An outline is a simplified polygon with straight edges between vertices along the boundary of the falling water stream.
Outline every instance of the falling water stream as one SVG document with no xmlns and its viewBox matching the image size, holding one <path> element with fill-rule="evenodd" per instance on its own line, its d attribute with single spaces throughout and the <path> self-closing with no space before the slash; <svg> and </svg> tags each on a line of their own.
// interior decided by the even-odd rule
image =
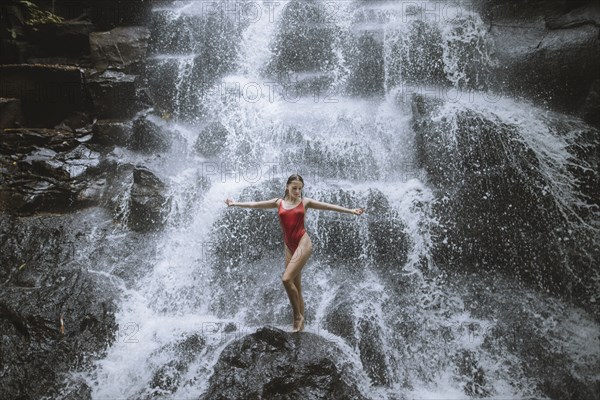
<svg viewBox="0 0 600 400">
<path fill-rule="evenodd" d="M 362 217 L 308 209 L 305 224 L 316 248 L 302 275 L 307 318 L 306 331 L 323 336 L 340 347 L 353 372 L 351 378 L 366 398 L 463 398 L 471 396 L 517 398 L 541 396 L 511 344 L 487 335 L 498 325 L 497 314 L 474 313 L 466 304 L 470 289 L 490 290 L 483 278 L 449 280 L 430 255 L 436 221 L 431 209 L 436 197 L 425 170 L 417 162 L 408 87 L 421 79 L 432 83 L 419 89 L 425 95 L 450 100 L 439 115 L 451 121 L 457 110 L 471 110 L 506 123 L 521 124 L 524 141 L 539 154 L 541 172 L 554 186 L 549 188 L 559 203 L 572 204 L 567 171 L 569 140 L 548 130 L 555 117 L 536 107 L 508 98 L 498 99 L 485 90 L 486 73 L 490 63 L 484 26 L 476 15 L 465 8 L 462 15 L 440 18 L 456 9 L 441 10 L 444 2 L 423 3 L 424 9 L 437 10 L 421 18 L 419 7 L 391 1 L 317 2 L 329 31 L 311 38 L 323 60 L 307 60 L 303 68 L 288 68 L 305 62 L 276 46 L 281 31 L 309 32 L 310 20 L 286 26 L 285 11 L 289 2 L 236 2 L 239 14 L 228 15 L 221 46 L 215 26 L 206 2 L 182 1 L 154 9 L 153 38 L 177 38 L 178 47 L 167 49 L 156 43 L 148 67 L 171 85 L 171 102 L 162 102 L 171 117 L 154 121 L 179 137 L 170 152 L 142 159 L 167 184 L 171 207 L 166 229 L 157 237 L 155 257 L 147 260 L 147 272 L 134 282 L 122 285 L 123 295 L 117 317 L 119 330 L 105 357 L 96 362 L 92 371 L 77 373 L 91 386 L 93 399 L 198 398 L 206 391 L 213 367 L 226 344 L 265 325 L 291 330 L 291 309 L 280 279 L 283 272 L 283 244 L 275 210 L 227 209 L 225 198 L 256 200 L 282 196 L 286 176 L 298 171 L 305 179 L 305 196 L 351 207 L 367 207 Z M 600 358 L 596 322 L 584 312 L 540 292 L 515 290 L 507 278 L 496 279 L 498 307 L 515 307 L 524 302 L 534 303 L 526 313 L 540 316 L 538 330 L 548 335 L 550 346 L 568 347 L 579 377 L 594 380 L 593 364 Z M 164 367 L 178 357 L 172 344 L 199 333 L 206 342 L 178 376 Z M 355 337 L 344 337 L 331 323 L 332 313 L 345 309 Z M 381 51 L 382 64 L 361 65 L 348 50 L 349 38 L 372 38 L 356 44 L 362 61 Z M 157 372 L 174 377 L 168 389 L 158 383 Z M 123 150 L 119 157 L 128 162 L 140 162 L 140 156 Z M 371 342 L 378 359 L 365 359 L 366 344 Z M 212 29 L 214 36 L 196 44 L 204 29 Z M 438 54 L 437 61 L 424 65 L 427 55 Z M 478 369 L 485 378 L 475 379 L 469 368 Z M 364 85 L 372 74 L 380 79 Z M 380 92 L 367 90 L 374 85 L 381 85 Z M 465 368 L 469 357 L 477 363 Z"/>
</svg>

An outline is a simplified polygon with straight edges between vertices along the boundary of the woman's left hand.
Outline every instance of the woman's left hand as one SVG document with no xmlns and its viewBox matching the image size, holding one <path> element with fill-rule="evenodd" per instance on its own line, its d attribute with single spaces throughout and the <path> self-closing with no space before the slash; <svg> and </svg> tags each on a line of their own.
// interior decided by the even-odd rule
<svg viewBox="0 0 600 400">
<path fill-rule="evenodd" d="M 364 210 L 363 208 L 352 209 L 353 214 L 358 215 L 359 215 L 363 214 Z"/>
</svg>

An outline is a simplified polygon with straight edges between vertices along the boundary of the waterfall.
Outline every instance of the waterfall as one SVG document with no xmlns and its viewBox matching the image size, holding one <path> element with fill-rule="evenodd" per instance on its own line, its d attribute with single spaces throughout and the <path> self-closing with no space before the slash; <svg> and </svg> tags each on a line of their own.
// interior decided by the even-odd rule
<svg viewBox="0 0 600 400">
<path fill-rule="evenodd" d="M 151 162 L 166 183 L 172 203 L 166 228 L 157 238 L 156 253 L 146 273 L 123 292 L 117 338 L 91 371 L 77 372 L 91 386 L 93 399 L 198 398 L 206 391 L 213 368 L 226 344 L 268 324 L 289 331 L 292 311 L 280 280 L 284 265 L 282 238 L 275 210 L 227 209 L 224 199 L 256 200 L 281 197 L 287 176 L 298 171 L 305 179 L 305 196 L 349 207 L 366 207 L 362 217 L 308 209 L 305 224 L 316 250 L 303 270 L 303 289 L 306 306 L 306 331 L 326 337 L 341 348 L 357 385 L 367 399 L 476 397 L 519 398 L 540 396 L 527 360 L 517 349 L 527 335 L 548 337 L 541 346 L 557 351 L 567 343 L 581 379 L 594 379 L 593 362 L 600 357 L 597 337 L 590 347 L 590 332 L 598 331 L 597 321 L 576 307 L 556 300 L 551 294 L 517 286 L 504 274 L 485 279 L 487 265 L 468 264 L 468 254 L 452 262 L 472 273 L 479 266 L 481 274 L 453 274 L 437 248 L 461 243 L 445 227 L 439 212 L 449 199 L 439 195 L 444 184 L 461 185 L 449 171 L 460 153 L 438 151 L 448 159 L 435 174 L 435 151 L 422 143 L 423 137 L 435 138 L 445 150 L 460 142 L 465 118 L 493 120 L 496 126 L 510 126 L 525 155 L 515 165 L 536 168 L 540 176 L 531 184 L 555 201 L 557 209 L 582 236 L 598 235 L 596 211 L 578 195 L 573 170 L 594 168 L 583 161 L 573 166 L 573 145 L 586 131 L 578 122 L 551 115 L 531 104 L 499 97 L 488 88 L 492 60 L 485 26 L 470 9 L 459 10 L 448 2 L 354 1 L 332 4 L 324 1 L 214 2 L 209 10 L 206 2 L 178 1 L 154 9 L 152 45 L 148 78 L 157 95 L 158 109 L 172 118 L 157 122 L 178 134 L 180 144 Z M 428 114 L 439 131 L 415 128 L 412 102 L 415 95 L 434 99 L 442 104 Z M 178 343 L 196 341 L 199 334 L 205 342 L 200 353 L 191 356 L 178 353 Z M 554 132 L 558 117 L 570 136 Z"/>
</svg>

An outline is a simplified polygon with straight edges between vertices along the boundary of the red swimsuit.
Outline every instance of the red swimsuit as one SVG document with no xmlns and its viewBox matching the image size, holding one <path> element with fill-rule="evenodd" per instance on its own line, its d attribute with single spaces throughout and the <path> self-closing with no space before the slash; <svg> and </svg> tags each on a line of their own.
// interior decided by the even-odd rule
<svg viewBox="0 0 600 400">
<path fill-rule="evenodd" d="M 305 211 L 302 199 L 300 204 L 293 208 L 288 210 L 283 207 L 283 199 L 279 206 L 278 212 L 283 233 L 284 241 L 287 246 L 293 254 L 298 246 L 300 240 L 305 233 L 304 224 L 304 219 Z"/>
</svg>

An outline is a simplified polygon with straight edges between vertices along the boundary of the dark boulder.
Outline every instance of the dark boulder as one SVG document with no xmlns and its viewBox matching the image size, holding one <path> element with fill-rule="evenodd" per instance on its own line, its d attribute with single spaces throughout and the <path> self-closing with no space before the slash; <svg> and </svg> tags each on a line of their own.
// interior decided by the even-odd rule
<svg viewBox="0 0 600 400">
<path fill-rule="evenodd" d="M 145 108 L 139 104 L 136 89 L 136 82 L 138 78 L 136 75 L 130 75 L 117 71 L 106 70 L 102 73 L 95 73 L 88 78 L 87 88 L 93 102 L 95 114 L 100 118 L 107 119 L 115 119 L 133 117 L 135 113 Z"/>
<path fill-rule="evenodd" d="M 506 20 L 510 19 L 514 20 L 529 21 L 539 18 L 541 16 L 549 18 L 558 18 L 578 8 L 594 4 L 594 0 L 478 0 L 472 3 L 472 7 L 479 13 L 485 21 L 490 22 L 502 19 Z"/>
<path fill-rule="evenodd" d="M 161 109 L 176 116 L 182 116 L 194 120 L 208 115 L 203 103 L 207 94 L 220 76 L 235 69 L 238 64 L 238 56 L 244 24 L 229 17 L 226 12 L 219 12 L 217 2 L 208 7 L 216 6 L 217 12 L 208 11 L 198 15 L 181 14 L 176 16 L 170 11 L 156 11 L 150 28 L 151 36 L 149 47 L 149 54 L 160 54 L 148 60 L 147 77 L 152 97 Z M 181 78 L 181 70 L 186 71 Z M 187 54 L 183 58 L 180 54 Z"/>
<path fill-rule="evenodd" d="M 300 171 L 309 171 L 315 179 L 324 179 L 328 181 L 334 181 L 338 179 L 356 179 L 360 180 L 379 179 L 381 174 L 372 149 L 368 146 L 354 141 L 340 141 L 333 143 L 327 143 L 321 140 L 305 138 L 299 131 L 284 134 L 281 143 L 285 148 L 281 160 L 282 164 L 296 167 Z"/>
<path fill-rule="evenodd" d="M 229 133 L 225 127 L 219 122 L 212 122 L 202 130 L 196 142 L 195 147 L 196 151 L 205 156 L 214 156 L 221 152 L 224 149 Z"/>
<path fill-rule="evenodd" d="M 90 110 L 91 105 L 85 92 L 84 77 L 82 70 L 76 67 L 53 65 L 0 65 L 0 97 L 16 98 L 21 100 L 21 104 L 24 121 L 29 127 L 46 127 L 55 125 L 74 112 Z"/>
<path fill-rule="evenodd" d="M 132 230 L 142 232 L 155 231 L 160 229 L 164 224 L 169 205 L 168 200 L 165 196 L 165 185 L 156 175 L 146 168 L 142 167 L 136 167 L 133 171 L 133 186 L 131 190 L 130 208 L 129 212 L 128 225 Z"/>
<path fill-rule="evenodd" d="M 483 298 L 490 298 L 492 302 L 478 299 L 473 308 L 477 313 L 488 318 L 492 315 L 494 323 L 486 330 L 481 348 L 493 356 L 512 354 L 513 360 L 508 362 L 507 369 L 517 366 L 541 394 L 535 397 L 546 397 L 552 399 L 572 399 L 595 400 L 600 392 L 600 381 L 595 377 L 598 363 L 597 356 L 589 351 L 590 342 L 595 340 L 594 334 L 578 333 L 564 329 L 563 323 L 559 323 L 549 330 L 546 321 L 570 321 L 574 308 L 556 304 L 556 298 L 540 294 L 532 295 L 532 292 L 517 288 L 503 292 L 496 289 L 489 290 L 498 281 L 490 279 L 487 287 L 479 287 Z M 482 390 L 489 387 L 489 379 L 478 362 L 481 356 L 464 350 L 453 357 L 457 368 L 467 380 L 466 393 L 474 397 L 477 393 L 469 393 L 469 388 Z M 568 346 L 556 346 L 557 340 L 570 344 L 581 343 L 578 351 Z M 584 319 L 593 317 L 589 314 L 581 313 Z M 523 293 L 527 293 L 527 300 L 519 297 Z M 484 307 L 480 307 L 484 303 L 488 304 Z"/>
<path fill-rule="evenodd" d="M 376 190 L 369 190 L 365 204 L 361 205 L 367 210 L 378 210 L 374 217 L 368 216 L 367 219 L 369 238 L 368 251 L 373 260 L 375 265 L 379 266 L 384 273 L 388 267 L 398 268 L 406 263 L 411 244 L 402 222 L 398 213 L 393 210 L 384 194 Z"/>
<path fill-rule="evenodd" d="M 274 55 L 269 68 L 277 74 L 286 74 L 292 71 L 321 71 L 328 70 L 335 65 L 334 44 L 336 30 L 325 10 L 317 1 L 302 1 L 294 0 L 286 8 L 279 25 L 279 30 L 272 46 Z"/>
<path fill-rule="evenodd" d="M 49 51 L 43 47 L 48 44 L 51 50 L 59 49 L 62 41 L 52 42 L 52 38 L 44 38 L 44 34 L 38 35 L 39 30 L 55 33 L 53 34 L 67 33 L 60 27 L 73 25 L 69 22 L 65 23 L 64 18 L 53 13 L 53 4 L 40 5 L 41 1 L 32 2 L 19 0 L 4 0 L 0 7 L 0 24 L 3 28 L 0 32 L 0 64 L 17 64 L 29 62 L 34 62 L 32 56 Z M 36 39 L 40 39 L 45 43 L 35 43 Z M 74 38 L 68 34 L 64 37 Z M 82 45 L 82 41 L 75 41 Z M 68 50 L 63 47 L 62 51 Z M 71 30 L 67 27 L 66 31 Z M 55 64 L 49 62 L 46 64 Z"/>
<path fill-rule="evenodd" d="M 361 313 L 357 318 L 356 311 L 363 306 L 357 306 L 356 299 L 351 298 L 347 293 L 351 293 L 351 288 L 344 290 L 339 290 L 325 312 L 323 328 L 332 333 L 344 339 L 351 347 L 355 348 L 360 357 L 364 369 L 372 384 L 378 386 L 390 384 L 392 379 L 388 370 L 388 360 L 383 342 L 383 332 L 377 322 L 377 317 L 375 313 L 369 315 Z"/>
<path fill-rule="evenodd" d="M 210 239 L 203 243 L 202 253 L 214 255 L 215 262 L 213 267 L 217 273 L 213 274 L 211 285 L 224 289 L 213 297 L 211 306 L 217 315 L 228 315 L 247 302 L 247 297 L 243 292 L 260 286 L 259 281 L 263 283 L 265 278 L 262 274 L 264 267 L 257 263 L 262 260 L 269 259 L 276 251 L 280 257 L 283 250 L 283 243 L 281 230 L 275 209 L 270 210 L 245 210 L 240 208 L 232 207 L 227 209 L 219 220 L 215 222 Z M 277 180 L 271 180 L 268 187 L 252 186 L 243 191 L 239 197 L 239 201 L 255 201 L 278 197 L 278 186 L 283 184 Z M 256 270 L 256 274 L 248 274 L 249 269 Z"/>
<path fill-rule="evenodd" d="M 103 146 L 116 146 L 125 147 L 131 143 L 132 129 L 132 125 L 130 121 L 114 120 L 97 120 L 93 127 L 94 142 L 102 145 Z"/>
<path fill-rule="evenodd" d="M 2 296 L 0 300 L 0 354 L 3 373 L 0 388 L 3 398 L 38 398 L 56 395 L 56 391 L 69 371 L 74 368 L 88 368 L 93 357 L 102 356 L 108 344 L 113 340 L 117 327 L 115 319 L 117 290 L 112 281 L 104 275 L 89 272 L 81 268 L 77 260 L 80 238 L 90 226 L 81 223 L 75 218 L 49 215 L 29 217 L 12 217 L 2 214 L 0 218 L 0 279 L 2 285 Z"/>
<path fill-rule="evenodd" d="M 174 393 L 177 389 L 183 383 L 184 375 L 188 370 L 191 362 L 195 359 L 205 346 L 205 339 L 198 334 L 193 334 L 185 338 L 169 344 L 152 353 L 155 355 L 161 354 L 164 358 L 165 353 L 170 354 L 171 361 L 159 366 L 154 373 L 149 387 L 156 389 L 157 387 L 163 394 L 170 393 Z"/>
<path fill-rule="evenodd" d="M 21 125 L 23 121 L 22 117 L 21 104 L 20 99 L 8 98 L 0 98 L 0 129 L 10 128 L 14 128 Z"/>
<path fill-rule="evenodd" d="M 389 268 L 397 268 L 405 263 L 411 245 L 400 217 L 396 212 L 392 210 L 384 194 L 375 190 L 370 190 L 366 195 L 362 195 L 341 190 L 319 194 L 319 200 L 353 209 L 360 207 L 370 210 L 378 210 L 377 214 L 360 217 L 349 214 L 343 214 L 321 211 L 316 226 L 318 234 L 318 244 L 314 244 L 315 248 L 323 259 L 334 260 L 340 260 L 347 263 L 355 268 L 362 268 L 360 260 L 364 250 L 376 269 L 387 275 Z M 361 234 L 365 221 L 367 226 L 367 236 Z"/>
<path fill-rule="evenodd" d="M 57 61 L 62 57 L 68 64 L 80 64 L 82 57 L 89 56 L 90 52 L 90 34 L 94 29 L 93 25 L 88 21 L 63 21 L 59 22 L 50 22 L 29 27 L 26 32 L 26 37 L 28 44 L 28 63 L 42 62 L 45 59 Z"/>
<path fill-rule="evenodd" d="M 490 24 L 489 34 L 495 45 L 494 57 L 497 63 L 494 73 L 494 86 L 505 93 L 523 95 L 562 110 L 573 112 L 580 110 L 593 83 L 600 78 L 600 7 L 595 1 L 553 1 L 489 1 L 479 5 L 483 16 Z"/>
<path fill-rule="evenodd" d="M 351 95 L 375 95 L 384 93 L 385 77 L 384 48 L 382 32 L 361 32 L 361 34 L 351 38 L 352 45 L 349 51 L 349 56 L 351 73 L 348 79 L 348 90 Z"/>
<path fill-rule="evenodd" d="M 151 114 L 143 114 L 138 116 L 133 122 L 131 137 L 128 143 L 130 148 L 133 150 L 148 154 L 168 151 L 176 141 L 181 141 L 182 139 L 179 133 L 169 128 L 158 116 Z"/>
<path fill-rule="evenodd" d="M 585 121 L 597 128 L 600 129 L 600 79 L 597 79 L 591 86 L 588 93 L 584 103 L 581 109 L 580 113 L 583 117 Z"/>
<path fill-rule="evenodd" d="M 151 18 L 152 7 L 156 2 L 152 0 L 104 0 L 100 1 L 90 1 L 89 17 L 95 26 L 100 29 L 111 29 L 117 26 L 131 26 L 142 25 L 149 22 Z"/>
<path fill-rule="evenodd" d="M 453 360 L 456 366 L 456 373 L 467 381 L 466 382 L 463 387 L 465 394 L 472 397 L 486 397 L 490 395 L 492 391 L 491 386 L 486 377 L 483 369 L 479 365 L 478 361 L 479 355 L 471 351 L 463 349 L 453 356 Z"/>
<path fill-rule="evenodd" d="M 406 36 L 399 34 L 388 39 L 390 48 L 388 58 L 386 62 L 386 76 L 388 85 L 413 84 L 429 83 L 448 84 L 445 71 L 443 58 L 444 46 L 441 29 L 438 25 L 425 22 L 422 18 L 409 22 Z"/>
<path fill-rule="evenodd" d="M 126 69 L 139 70 L 140 65 L 145 62 L 146 52 L 150 35 L 149 31 L 146 27 L 139 26 L 135 27 L 119 27 L 106 32 L 95 32 L 90 34 L 89 41 L 91 49 L 91 57 L 96 69 L 102 71 L 108 68 L 121 70 Z"/>
<path fill-rule="evenodd" d="M 350 377 L 350 373 L 344 365 L 342 352 L 322 337 L 311 333 L 287 333 L 279 329 L 267 327 L 260 329 L 255 333 L 233 342 L 224 349 L 214 369 L 214 373 L 210 379 L 208 389 L 201 399 L 231 399 L 235 398 L 258 399 L 262 398 L 277 399 L 288 399 L 293 398 L 309 400 L 314 399 L 365 399 Z"/>
<path fill-rule="evenodd" d="M 76 112 L 66 118 L 58 125 L 53 128 L 56 129 L 61 129 L 68 130 L 73 132 L 82 133 L 90 133 L 91 135 L 93 124 L 93 118 L 91 114 L 92 113 Z"/>
<path fill-rule="evenodd" d="M 594 190 L 588 182 L 597 182 L 598 176 L 585 167 L 575 168 L 567 173 L 572 174 L 569 198 L 552 187 L 555 183 L 547 176 L 549 167 L 524 137 L 528 134 L 518 125 L 502 119 L 496 115 L 467 107 L 458 107 L 452 112 L 442 111 L 442 101 L 421 96 L 413 96 L 413 113 L 417 159 L 437 191 L 433 210 L 440 222 L 436 229 L 433 254 L 438 264 L 464 271 L 479 270 L 505 272 L 521 281 L 558 294 L 562 294 L 589 306 L 595 284 L 585 278 L 589 271 L 587 257 L 597 257 L 598 247 L 594 245 L 595 233 L 587 228 L 585 221 L 593 217 L 589 213 L 597 204 L 585 205 L 587 192 Z M 574 148 L 598 148 L 592 129 L 578 121 L 557 121 L 548 119 L 548 130 L 562 132 L 565 136 L 579 134 Z M 564 161 L 566 165 L 597 165 L 597 153 L 584 154 L 581 160 L 573 149 L 569 148 L 570 154 Z"/>
<path fill-rule="evenodd" d="M 0 135 L 0 209 L 14 214 L 29 214 L 35 212 L 63 212 L 96 204 L 100 201 L 104 188 L 103 168 L 101 155 L 84 144 L 91 138 L 87 134 L 61 130 L 39 129 L 15 129 Z"/>
</svg>

